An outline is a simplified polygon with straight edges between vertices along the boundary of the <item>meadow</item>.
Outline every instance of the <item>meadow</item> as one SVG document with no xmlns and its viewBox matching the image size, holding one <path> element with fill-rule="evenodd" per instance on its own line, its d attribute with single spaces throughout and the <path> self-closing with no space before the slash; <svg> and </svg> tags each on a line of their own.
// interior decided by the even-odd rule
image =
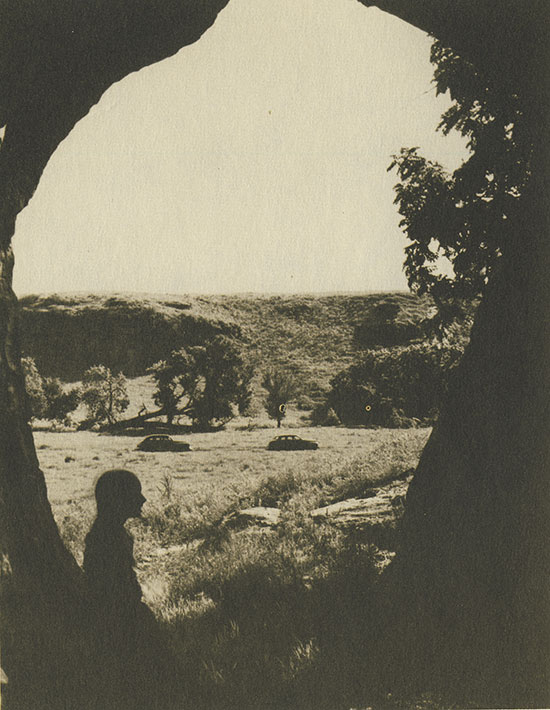
<svg viewBox="0 0 550 710">
<path fill-rule="evenodd" d="M 248 416 L 235 418 L 215 433 L 184 432 L 186 420 L 174 438 L 190 443 L 191 452 L 138 452 L 140 437 L 71 430 L 37 421 L 34 438 L 52 509 L 66 546 L 81 565 L 85 538 L 95 516 L 94 483 L 104 470 L 128 468 L 140 478 L 146 500 L 141 519 L 127 523 L 135 540 L 134 553 L 140 586 L 178 668 L 175 710 L 258 710 L 323 710 L 429 708 L 450 707 L 443 700 L 424 697 L 402 670 L 394 643 L 407 623 L 397 601 L 389 613 L 387 582 L 400 541 L 400 521 L 409 473 L 414 469 L 431 430 L 410 419 L 411 429 L 312 425 L 311 411 L 324 401 L 332 378 L 372 348 L 423 338 L 421 324 L 430 314 L 430 302 L 405 294 L 359 294 L 316 297 L 181 297 L 73 296 L 28 297 L 22 304 L 22 337 L 25 353 L 35 359 L 41 374 L 60 377 L 67 388 L 77 384 L 86 368 L 99 362 L 126 374 L 130 405 L 123 416 L 132 418 L 143 408 L 155 411 L 154 384 L 146 369 L 175 348 L 195 344 L 220 333 L 236 339 L 256 367 Z M 294 374 L 299 384 L 279 431 L 266 412 L 262 374 L 273 365 Z M 371 511 L 361 523 L 311 516 L 315 509 L 348 500 L 382 498 L 393 483 L 400 489 L 382 517 Z M 319 442 L 317 451 L 268 452 L 267 442 L 283 432 Z M 277 508 L 277 525 L 244 524 L 237 512 L 253 507 Z M 72 416 L 75 426 L 87 416 L 83 404 Z M 388 323 L 379 313 L 393 312 Z"/>
<path fill-rule="evenodd" d="M 356 428 L 256 428 L 239 419 L 218 433 L 196 433 L 175 437 L 190 442 L 193 451 L 182 453 L 148 453 L 135 450 L 140 438 L 102 435 L 91 432 L 34 432 L 37 451 L 47 484 L 49 498 L 64 541 L 81 563 L 84 539 L 94 516 L 93 486 L 100 473 L 110 468 L 129 468 L 139 476 L 147 499 L 141 519 L 128 523 L 135 540 L 136 565 L 145 600 L 153 611 L 180 667 L 182 706 L 198 708 L 349 708 L 372 697 L 377 707 L 403 707 L 397 694 L 388 697 L 380 668 L 368 661 L 373 645 L 379 642 L 373 612 L 380 570 L 392 555 L 363 529 L 337 527 L 327 522 L 315 522 L 308 513 L 318 506 L 366 494 L 415 466 L 429 433 L 428 429 L 389 430 Z M 259 505 L 278 507 L 282 513 L 279 526 L 235 528 L 224 524 L 234 510 Z M 319 441 L 318 451 L 270 452 L 265 448 L 270 438 L 283 431 Z M 431 701 L 420 701 L 419 707 L 432 707 Z"/>
</svg>

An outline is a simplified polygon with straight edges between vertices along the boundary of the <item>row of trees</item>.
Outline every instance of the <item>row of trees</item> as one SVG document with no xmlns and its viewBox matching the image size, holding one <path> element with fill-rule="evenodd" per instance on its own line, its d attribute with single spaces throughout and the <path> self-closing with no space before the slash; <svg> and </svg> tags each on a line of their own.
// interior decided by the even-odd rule
<svg viewBox="0 0 550 710">
<path fill-rule="evenodd" d="M 218 336 L 204 344 L 175 350 L 165 359 L 154 364 L 147 371 L 155 383 L 153 399 L 158 408 L 153 411 L 142 410 L 135 418 L 120 419 L 130 404 L 126 377 L 121 373 L 113 373 L 105 365 L 96 365 L 86 370 L 78 387 L 64 387 L 59 378 L 43 377 L 31 356 L 23 359 L 29 419 L 44 419 L 67 425 L 70 421 L 70 415 L 81 405 L 85 406 L 86 416 L 83 426 L 99 425 L 121 429 L 134 425 L 142 425 L 149 419 L 164 417 L 170 426 L 176 418 L 187 417 L 196 429 L 206 429 L 223 425 L 237 413 L 247 414 L 252 398 L 252 382 L 255 372 L 254 363 L 247 358 L 238 344 L 224 336 Z M 293 377 L 278 369 L 272 369 L 264 373 L 262 384 L 266 391 L 265 405 L 269 415 L 280 424 L 286 413 L 286 405 L 296 394 L 296 382 Z"/>
<path fill-rule="evenodd" d="M 40 374 L 33 358 L 26 357 L 22 360 L 27 396 L 27 419 L 43 419 L 66 425 L 70 423 L 70 416 L 82 403 L 87 411 L 87 420 L 91 423 L 103 423 L 114 424 L 120 415 L 129 405 L 126 379 L 122 373 L 114 374 L 104 365 L 93 366 L 84 372 L 80 387 L 65 388 L 60 379 L 52 377 L 44 377 Z"/>
<path fill-rule="evenodd" d="M 237 413 L 247 415 L 251 402 L 254 367 L 243 355 L 239 347 L 227 338 L 219 337 L 203 345 L 175 350 L 165 359 L 154 364 L 148 371 L 155 384 L 153 399 L 158 408 L 150 412 L 143 408 L 136 417 L 121 419 L 130 404 L 126 377 L 121 373 L 113 373 L 103 364 L 86 369 L 79 387 L 64 387 L 59 379 L 41 376 L 32 358 L 24 358 L 24 365 L 30 418 L 49 420 L 67 425 L 71 414 L 82 404 L 87 412 L 82 427 L 97 425 L 121 430 L 133 426 L 142 426 L 149 420 L 164 417 L 170 426 L 181 417 L 190 419 L 195 429 L 204 430 L 224 425 Z M 362 425 L 398 427 L 434 423 L 445 392 L 449 374 L 462 356 L 464 345 L 425 341 L 398 347 L 369 349 L 360 360 L 333 377 L 324 400 L 314 409 L 310 420 L 316 425 Z M 280 426 L 287 413 L 287 405 L 301 393 L 297 379 L 282 368 L 273 368 L 263 373 L 261 383 L 266 392 L 264 404 L 268 414 Z"/>
</svg>

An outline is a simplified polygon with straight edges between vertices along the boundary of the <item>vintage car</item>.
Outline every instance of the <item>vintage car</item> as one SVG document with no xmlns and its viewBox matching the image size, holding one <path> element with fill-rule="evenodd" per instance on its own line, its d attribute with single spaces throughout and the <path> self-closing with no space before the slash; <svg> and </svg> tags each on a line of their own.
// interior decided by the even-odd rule
<svg viewBox="0 0 550 710">
<path fill-rule="evenodd" d="M 319 448 L 317 442 L 309 440 L 305 440 L 295 435 L 281 435 L 272 440 L 268 445 L 268 450 L 284 451 L 303 450 L 314 450 Z"/>
<path fill-rule="evenodd" d="M 174 451 L 190 451 L 191 447 L 188 443 L 174 440 L 169 436 L 165 434 L 155 434 L 146 437 L 137 445 L 136 450 L 153 452 Z"/>
</svg>

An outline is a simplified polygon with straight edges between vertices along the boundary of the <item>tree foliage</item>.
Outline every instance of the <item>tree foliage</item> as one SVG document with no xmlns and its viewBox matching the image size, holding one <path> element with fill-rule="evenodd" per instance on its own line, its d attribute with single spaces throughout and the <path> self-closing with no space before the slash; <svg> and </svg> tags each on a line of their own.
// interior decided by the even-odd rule
<svg viewBox="0 0 550 710">
<path fill-rule="evenodd" d="M 78 388 L 65 389 L 59 379 L 50 377 L 42 377 L 38 370 L 36 363 L 32 357 L 26 357 L 21 359 L 25 380 L 25 386 L 27 394 L 28 412 L 29 419 L 42 419 L 62 423 L 68 423 L 69 414 L 76 409 L 80 401 L 80 392 Z"/>
<path fill-rule="evenodd" d="M 253 366 L 244 357 L 238 345 L 225 336 L 217 336 L 204 345 L 184 348 L 173 351 L 167 359 L 155 363 L 148 371 L 156 383 L 154 400 L 170 424 L 176 416 L 188 416 L 198 428 L 210 428 L 214 423 L 222 424 L 233 418 L 235 408 L 241 413 L 245 412 L 250 403 L 252 394 L 250 385 L 253 374 Z"/>
<path fill-rule="evenodd" d="M 331 389 L 327 395 L 326 408 L 332 408 L 342 423 L 356 425 L 402 426 L 416 422 L 425 424 L 433 423 L 441 406 L 449 373 L 458 362 L 463 351 L 460 346 L 442 345 L 424 342 L 401 347 L 368 351 L 362 360 L 343 371 L 331 380 Z"/>
<path fill-rule="evenodd" d="M 456 314 L 456 305 L 463 299 L 471 299 L 481 295 L 502 254 L 513 237 L 511 224 L 530 174 L 529 165 L 532 152 L 532 138 L 527 129 L 518 97 L 494 86 L 489 87 L 481 74 L 470 64 L 436 40 L 431 49 L 431 61 L 435 65 L 434 80 L 438 94 L 449 92 L 453 104 L 442 116 L 438 128 L 446 135 L 454 129 L 466 138 L 470 157 L 452 173 L 421 155 L 417 147 L 403 148 L 399 154 L 394 156 L 388 170 L 396 169 L 400 180 L 395 187 L 395 200 L 402 218 L 400 224 L 408 239 L 404 266 L 410 288 L 420 294 L 431 293 L 446 321 Z M 445 274 L 437 267 L 441 256 L 450 263 L 452 274 Z"/>
<path fill-rule="evenodd" d="M 77 408 L 81 399 L 81 394 L 79 388 L 72 388 L 65 390 L 61 382 L 58 378 L 51 378 L 49 377 L 44 379 L 44 394 L 46 402 L 43 418 L 48 420 L 57 422 L 70 423 L 69 414 Z"/>
<path fill-rule="evenodd" d="M 125 411 L 129 404 L 126 377 L 121 373 L 113 374 L 109 368 L 103 365 L 98 365 L 89 368 L 83 373 L 82 383 L 81 398 L 88 411 L 88 419 L 99 424 L 114 424 L 118 419 L 121 413 Z"/>
<path fill-rule="evenodd" d="M 262 385 L 267 391 L 265 402 L 266 410 L 270 418 L 276 420 L 279 427 L 281 421 L 286 417 L 286 405 L 296 396 L 298 387 L 296 379 L 291 374 L 284 370 L 279 368 L 273 368 L 264 373 Z"/>
<path fill-rule="evenodd" d="M 23 357 L 21 361 L 25 380 L 25 386 L 27 398 L 27 416 L 28 420 L 41 417 L 46 405 L 43 379 L 38 370 L 35 360 L 31 357 Z"/>
</svg>

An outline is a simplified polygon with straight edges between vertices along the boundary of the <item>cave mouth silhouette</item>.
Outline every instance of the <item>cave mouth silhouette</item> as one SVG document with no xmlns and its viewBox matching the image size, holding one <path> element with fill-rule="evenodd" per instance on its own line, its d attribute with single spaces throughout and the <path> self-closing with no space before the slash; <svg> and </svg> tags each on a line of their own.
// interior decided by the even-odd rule
<svg viewBox="0 0 550 710">
<path fill-rule="evenodd" d="M 543 667 L 547 657 L 548 602 L 546 588 L 548 561 L 548 347 L 548 203 L 539 196 L 548 193 L 548 88 L 540 79 L 540 66 L 546 66 L 548 13 L 539 0 L 519 4 L 480 0 L 466 5 L 432 0 L 421 4 L 382 0 L 378 4 L 449 44 L 508 89 L 517 90 L 523 98 L 536 145 L 542 148 L 533 163 L 533 184 L 516 223 L 527 244 L 511 244 L 501 280 L 494 285 L 480 312 L 470 347 L 448 405 L 422 457 L 408 505 L 408 545 L 401 553 L 403 578 L 412 588 L 407 609 L 417 604 L 428 638 L 438 637 L 451 648 L 465 630 L 471 634 L 463 651 L 446 657 L 458 682 L 476 670 L 466 657 L 476 641 L 478 676 L 488 675 L 492 686 L 513 694 L 512 679 L 520 677 L 527 704 L 534 706 L 549 695 Z M 0 101 L 0 125 L 7 126 L 0 151 L 0 291 L 3 306 L 0 321 L 0 498 L 3 532 L 13 569 L 24 579 L 38 581 L 19 596 L 20 610 L 42 610 L 48 622 L 42 629 L 27 629 L 26 642 L 38 664 L 33 673 L 44 685 L 33 707 L 56 707 L 56 698 L 69 691 L 51 680 L 42 661 L 51 655 L 51 639 L 59 629 L 72 660 L 82 658 L 82 634 L 72 633 L 70 619 L 82 590 L 79 571 L 64 549 L 53 520 L 26 417 L 16 335 L 17 305 L 11 286 L 13 256 L 10 245 L 18 212 L 29 202 L 52 152 L 113 82 L 196 41 L 209 28 L 228 1 L 193 4 L 164 0 L 163 13 L 152 3 L 133 3 L 132 14 L 123 0 L 105 16 L 102 3 L 91 4 L 85 13 L 75 2 L 60 14 L 60 5 L 19 5 L 2 1 L 4 53 L 0 62 L 0 82 L 5 88 Z M 500 662 L 495 647 L 509 628 L 513 628 L 504 650 L 513 655 Z M 456 590 L 467 591 L 464 605 L 470 617 L 465 618 L 456 604 Z M 483 560 L 496 560 L 488 575 L 480 575 Z M 427 612 L 434 603 L 441 612 L 437 618 Z M 28 51 L 29 38 L 36 38 L 31 56 Z M 66 598 L 62 615 L 55 607 Z M 427 654 L 431 644 L 419 643 Z M 8 669 L 10 684 L 16 676 Z"/>
</svg>

